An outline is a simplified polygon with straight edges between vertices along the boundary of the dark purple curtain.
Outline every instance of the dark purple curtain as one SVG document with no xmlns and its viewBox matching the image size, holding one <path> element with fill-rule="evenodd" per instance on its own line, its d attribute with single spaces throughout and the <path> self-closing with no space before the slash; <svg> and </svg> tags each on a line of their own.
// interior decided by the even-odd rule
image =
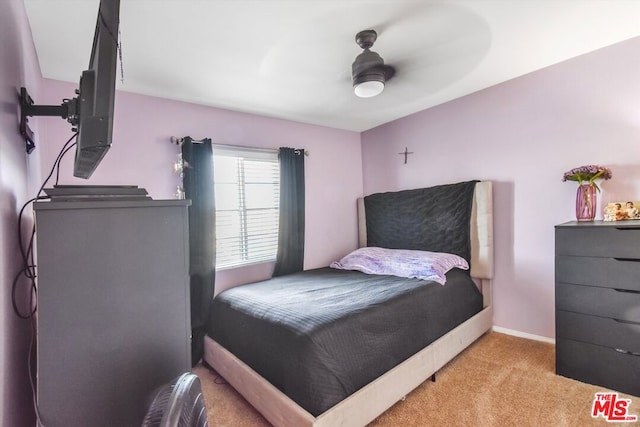
<svg viewBox="0 0 640 427">
<path fill-rule="evenodd" d="M 209 314 L 210 306 L 214 291 L 215 275 L 215 202 L 213 180 L 213 156 L 211 140 L 207 138 L 196 142 L 190 137 L 185 137 L 182 146 L 182 158 L 187 163 L 183 171 L 183 184 L 186 198 L 191 200 L 189 211 L 190 286 L 192 343 L 192 361 L 194 365 L 202 358 L 204 349 L 204 340 Z"/>
<path fill-rule="evenodd" d="M 305 226 L 305 188 L 304 165 L 304 149 L 279 148 L 280 176 L 280 194 L 278 247 L 275 267 L 273 277 L 303 271 Z"/>
</svg>

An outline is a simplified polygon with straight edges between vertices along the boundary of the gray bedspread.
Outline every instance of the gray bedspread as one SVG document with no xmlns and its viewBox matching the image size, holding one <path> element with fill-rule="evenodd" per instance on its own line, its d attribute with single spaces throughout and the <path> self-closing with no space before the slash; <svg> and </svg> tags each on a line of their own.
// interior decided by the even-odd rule
<svg viewBox="0 0 640 427">
<path fill-rule="evenodd" d="M 454 269 L 447 274 L 447 284 L 443 286 L 434 282 L 388 276 L 374 276 L 358 272 L 321 268 L 226 290 L 213 300 L 208 332 L 211 337 L 313 415 L 317 416 L 432 342 L 482 309 L 482 296 L 466 271 Z"/>
</svg>

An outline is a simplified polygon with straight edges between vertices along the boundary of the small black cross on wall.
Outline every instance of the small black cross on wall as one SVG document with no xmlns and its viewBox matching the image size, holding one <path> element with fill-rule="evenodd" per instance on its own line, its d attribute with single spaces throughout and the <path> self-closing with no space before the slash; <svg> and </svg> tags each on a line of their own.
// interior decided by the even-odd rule
<svg viewBox="0 0 640 427">
<path fill-rule="evenodd" d="M 404 164 L 407 164 L 408 159 L 408 155 L 413 154 L 415 153 L 411 152 L 408 152 L 408 149 L 409 148 L 405 147 L 405 151 L 397 154 L 402 155 L 404 155 Z"/>
</svg>

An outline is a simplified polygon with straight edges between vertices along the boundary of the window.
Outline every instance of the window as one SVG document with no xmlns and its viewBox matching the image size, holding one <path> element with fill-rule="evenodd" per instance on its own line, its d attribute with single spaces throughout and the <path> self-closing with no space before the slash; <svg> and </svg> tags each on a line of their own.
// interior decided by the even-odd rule
<svg viewBox="0 0 640 427">
<path fill-rule="evenodd" d="M 278 155 L 276 150 L 264 150 L 214 145 L 213 149 L 216 214 L 216 268 L 220 269 L 255 263 L 275 260 L 277 251 L 279 207 L 279 189 L 280 183 Z"/>
</svg>

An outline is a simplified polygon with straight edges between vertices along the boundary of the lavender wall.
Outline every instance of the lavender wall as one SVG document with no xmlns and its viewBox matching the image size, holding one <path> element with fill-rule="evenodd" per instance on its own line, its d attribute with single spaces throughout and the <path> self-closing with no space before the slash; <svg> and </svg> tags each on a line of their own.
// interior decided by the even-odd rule
<svg viewBox="0 0 640 427">
<path fill-rule="evenodd" d="M 474 179 L 494 180 L 495 237 L 494 324 L 500 327 L 547 337 L 554 337 L 554 225 L 574 219 L 576 183 L 561 183 L 562 174 L 571 168 L 586 164 L 602 164 L 613 168 L 613 179 L 602 183 L 601 202 L 640 198 L 640 58 L 640 37 L 562 63 L 395 121 L 362 134 L 364 193 L 411 188 Z M 406 165 L 398 154 L 406 148 L 414 152 Z"/>
<path fill-rule="evenodd" d="M 35 424 L 27 372 L 28 345 L 31 333 L 30 322 L 17 317 L 13 312 L 11 300 L 11 288 L 14 277 L 21 269 L 21 259 L 18 254 L 17 223 L 19 209 L 34 193 L 30 176 L 37 180 L 38 155 L 26 156 L 24 142 L 18 133 L 19 111 L 17 100 L 20 86 L 26 86 L 34 96 L 38 95 L 41 78 L 23 2 L 19 0 L 2 0 L 0 4 L 0 101 L 2 107 L 0 111 L 0 233 L 2 237 L 0 247 L 0 383 L 2 394 L 0 402 L 0 426 L 31 426 Z M 27 283 L 20 281 L 17 302 L 27 312 Z M 24 231 L 27 231 L 32 223 L 30 210 L 26 213 Z M 37 124 L 32 125 L 37 131 Z"/>
<path fill-rule="evenodd" d="M 241 113 L 118 91 L 116 98 L 113 146 L 89 181 L 72 177 L 72 153 L 63 160 L 60 184 L 135 184 L 147 189 L 153 198 L 173 198 L 180 178 L 172 172 L 172 164 L 177 158 L 180 148 L 170 143 L 170 136 L 211 137 L 215 143 L 274 148 L 285 146 L 308 149 L 310 156 L 305 159 L 306 181 L 306 220 L 305 269 L 324 266 L 355 248 L 357 243 L 356 198 L 362 196 L 362 173 L 360 135 L 355 132 L 344 131 Z M 43 171 L 49 168 L 63 144 L 71 136 L 70 127 L 64 120 L 44 118 L 46 145 L 41 144 L 43 155 Z M 267 263 L 237 269 L 218 271 L 216 281 L 216 293 L 231 286 L 269 278 L 274 265 Z M 76 85 L 50 80 L 43 80 L 43 103 L 59 103 L 61 99 L 72 96 Z"/>
</svg>

